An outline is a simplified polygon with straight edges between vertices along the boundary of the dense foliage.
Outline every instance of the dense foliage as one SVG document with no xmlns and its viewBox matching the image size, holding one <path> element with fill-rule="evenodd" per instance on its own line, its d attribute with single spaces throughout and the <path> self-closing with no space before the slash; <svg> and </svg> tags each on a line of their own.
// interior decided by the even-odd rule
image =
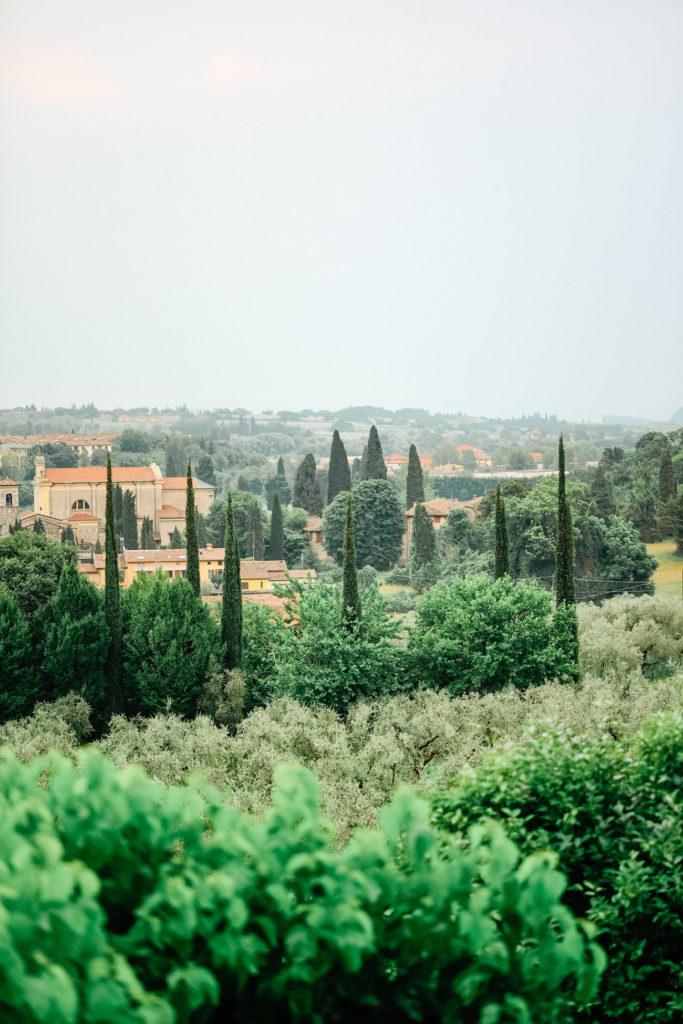
<svg viewBox="0 0 683 1024">
<path fill-rule="evenodd" d="M 629 1022 L 673 1022 L 683 1010 L 683 983 L 679 957 L 683 942 L 683 718 L 681 713 L 655 719 L 634 742 L 616 740 L 607 734 L 577 739 L 566 733 L 542 733 L 528 745 L 490 759 L 475 772 L 460 777 L 435 803 L 435 818 L 441 827 L 459 834 L 481 818 L 500 817 L 525 852 L 553 849 L 570 880 L 569 899 L 574 911 L 594 922 L 608 954 L 608 971 L 595 1012 L 590 1010 L 585 1018 Z"/>
<path fill-rule="evenodd" d="M 217 805 L 214 793 L 195 786 L 166 790 L 137 771 L 120 772 L 102 758 L 90 755 L 79 766 L 54 758 L 26 767 L 9 758 L 0 767 L 0 963 L 0 1008 L 5 1018 L 24 1022 L 185 1022 L 207 1020 L 335 1022 L 356 1018 L 379 1022 L 470 1019 L 547 1024 L 565 1019 L 568 1002 L 593 995 L 604 958 L 587 931 L 560 902 L 565 882 L 545 853 L 521 861 L 513 843 L 493 824 L 471 829 L 465 853 L 452 842 L 446 848 L 428 819 L 428 805 L 408 792 L 400 792 L 382 814 L 381 830 L 358 835 L 343 851 L 331 850 L 313 779 L 298 769 L 278 769 L 272 808 L 259 820 Z M 47 769 L 45 788 L 35 782 Z"/>
<path fill-rule="evenodd" d="M 389 569 L 400 557 L 403 532 L 403 515 L 398 497 L 390 483 L 381 479 L 370 479 L 359 483 L 353 491 L 357 567 L 370 565 L 379 570 Z M 346 521 L 346 496 L 341 494 L 325 509 L 324 522 L 324 537 L 326 550 L 341 564 L 343 560 L 344 533 Z"/>
</svg>

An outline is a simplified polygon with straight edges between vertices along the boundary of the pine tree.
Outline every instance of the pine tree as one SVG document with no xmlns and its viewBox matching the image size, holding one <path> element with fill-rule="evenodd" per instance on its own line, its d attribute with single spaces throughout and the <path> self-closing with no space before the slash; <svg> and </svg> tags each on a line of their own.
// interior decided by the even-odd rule
<svg viewBox="0 0 683 1024">
<path fill-rule="evenodd" d="M 75 545 L 75 536 L 73 530 L 68 523 L 67 526 L 62 530 L 61 537 L 61 543 Z"/>
<path fill-rule="evenodd" d="M 45 528 L 42 519 L 37 518 L 34 522 L 33 530 L 34 534 L 43 535 L 45 534 Z"/>
<path fill-rule="evenodd" d="M 500 485 L 496 490 L 495 515 L 495 542 L 494 565 L 494 578 L 498 579 L 509 574 L 509 561 L 508 538 L 505 504 L 501 492 Z"/>
<path fill-rule="evenodd" d="M 373 424 L 370 429 L 367 446 L 367 453 L 365 457 L 363 480 L 379 479 L 384 481 L 387 477 L 387 471 L 383 456 L 382 446 L 376 426 Z"/>
<path fill-rule="evenodd" d="M 195 503 L 191 459 L 187 466 L 185 522 L 186 546 L 186 577 L 197 597 L 201 595 L 200 573 Z"/>
<path fill-rule="evenodd" d="M 114 513 L 114 528 L 117 539 L 121 537 L 123 533 L 123 492 L 120 485 L 116 484 L 114 487 L 113 501 Z"/>
<path fill-rule="evenodd" d="M 138 548 L 138 535 L 135 494 L 127 488 L 123 495 L 123 505 L 122 526 L 123 546 L 129 550 L 134 550 Z"/>
<path fill-rule="evenodd" d="M 273 504 L 271 516 L 269 554 L 270 559 L 279 560 L 284 560 L 284 551 L 285 537 L 283 524 L 282 511 L 279 497 L 276 491 L 273 496 Z"/>
<path fill-rule="evenodd" d="M 409 451 L 406 485 L 406 510 L 410 510 L 419 502 L 425 502 L 424 481 L 422 468 L 417 450 L 415 445 L 411 443 Z"/>
<path fill-rule="evenodd" d="M 231 670 L 240 667 L 242 656 L 242 602 L 239 554 L 235 532 L 232 496 L 228 494 L 226 513 L 222 603 L 221 636 L 224 647 L 224 663 L 226 669 Z"/>
<path fill-rule="evenodd" d="M 576 605 L 574 573 L 574 545 L 571 513 L 566 494 L 565 454 L 562 434 L 559 441 L 558 458 L 559 477 L 558 482 L 558 522 L 555 584 L 556 588 L 556 604 Z"/>
<path fill-rule="evenodd" d="M 331 503 L 339 493 L 351 491 L 351 475 L 346 450 L 338 430 L 334 430 L 331 444 L 328 474 L 327 503 Z"/>
<path fill-rule="evenodd" d="M 322 498 L 316 472 L 316 463 L 313 455 L 309 453 L 304 458 L 297 470 L 294 487 L 293 504 L 305 510 L 311 515 L 321 516 L 323 507 Z"/>
<path fill-rule="evenodd" d="M 347 496 L 346 519 L 344 534 L 343 560 L 342 601 L 342 620 L 347 629 L 352 629 L 359 620 L 361 613 L 361 607 L 358 583 L 354 529 L 353 498 L 350 491 Z"/>
<path fill-rule="evenodd" d="M 153 525 L 152 521 L 149 517 L 145 516 L 142 521 L 140 540 L 140 547 L 144 550 L 152 550 L 155 546 Z"/>
<path fill-rule="evenodd" d="M 121 703 L 122 657 L 122 633 L 119 570 L 114 518 L 114 492 L 112 482 L 111 460 L 108 455 L 105 512 L 105 616 L 109 638 L 109 644 L 105 669 L 106 691 L 104 714 L 105 721 L 120 709 Z"/>
<path fill-rule="evenodd" d="M 612 485 L 601 461 L 598 466 L 593 480 L 591 484 L 591 495 L 595 504 L 597 515 L 602 519 L 606 521 L 614 515 L 616 510 Z"/>
<path fill-rule="evenodd" d="M 667 441 L 662 448 L 660 459 L 659 474 L 659 498 L 661 502 L 667 502 L 672 498 L 676 497 L 677 488 L 676 484 L 670 444 Z"/>
</svg>

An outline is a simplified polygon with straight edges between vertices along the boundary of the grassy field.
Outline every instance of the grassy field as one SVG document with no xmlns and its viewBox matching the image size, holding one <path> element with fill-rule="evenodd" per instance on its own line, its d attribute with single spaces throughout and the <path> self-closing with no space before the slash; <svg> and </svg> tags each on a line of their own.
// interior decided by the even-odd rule
<svg viewBox="0 0 683 1024">
<path fill-rule="evenodd" d="M 648 553 L 657 558 L 659 564 L 653 578 L 655 585 L 655 591 L 657 595 L 676 597 L 680 598 L 682 594 L 683 557 L 677 555 L 675 542 L 671 540 L 646 545 Z"/>
</svg>

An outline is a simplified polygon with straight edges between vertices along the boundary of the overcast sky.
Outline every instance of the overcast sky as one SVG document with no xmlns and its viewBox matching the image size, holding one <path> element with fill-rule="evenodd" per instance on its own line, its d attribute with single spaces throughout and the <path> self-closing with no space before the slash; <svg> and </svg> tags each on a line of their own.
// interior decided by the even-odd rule
<svg viewBox="0 0 683 1024">
<path fill-rule="evenodd" d="M 363 403 L 498 415 L 538 409 L 580 419 L 613 412 L 664 418 L 683 403 L 683 0 L 392 0 L 1 0 L 0 13 L 0 404 L 96 404 L 338 408 Z"/>
</svg>

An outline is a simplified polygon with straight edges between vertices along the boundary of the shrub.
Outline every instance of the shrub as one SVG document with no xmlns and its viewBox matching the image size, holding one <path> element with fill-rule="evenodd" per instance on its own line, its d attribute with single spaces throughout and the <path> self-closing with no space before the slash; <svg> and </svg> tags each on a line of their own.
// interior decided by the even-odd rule
<svg viewBox="0 0 683 1024">
<path fill-rule="evenodd" d="M 569 879 L 568 901 L 574 912 L 595 922 L 607 952 L 609 965 L 599 1003 L 587 1018 L 622 1022 L 672 1022 L 683 1008 L 680 963 L 683 932 L 683 715 L 679 711 L 654 719 L 635 740 L 616 741 L 604 735 L 576 738 L 562 732 L 541 732 L 533 743 L 490 759 L 475 772 L 468 773 L 434 802 L 434 818 L 441 827 L 458 834 L 484 817 L 499 817 L 524 851 L 555 850 Z"/>
<path fill-rule="evenodd" d="M 513 582 L 507 577 L 494 581 L 481 576 L 445 584 L 437 584 L 417 602 L 417 627 L 410 637 L 409 654 L 413 678 L 418 684 L 439 689 L 447 688 L 452 695 L 469 691 L 491 692 L 511 685 L 522 688 L 540 684 L 548 678 L 571 676 L 571 664 L 558 637 L 552 613 L 552 596 L 534 583 Z"/>
<path fill-rule="evenodd" d="M 456 1020 L 558 1022 L 566 1017 L 567 999 L 589 997 L 595 989 L 604 958 L 585 928 L 560 901 L 565 882 L 546 853 L 520 861 L 515 847 L 495 824 L 471 829 L 467 852 L 440 843 L 423 801 L 403 790 L 383 813 L 380 831 L 360 834 L 342 851 L 332 851 L 311 775 L 296 769 L 279 768 L 272 808 L 261 820 L 216 805 L 214 794 L 193 786 L 165 790 L 138 771 L 119 772 L 103 758 L 90 755 L 79 766 L 54 758 L 45 788 L 35 786 L 45 761 L 26 767 L 11 759 L 0 765 L 0 963 L 0 1005 L 7 1019 L 30 1022 L 187 1022 L 214 1019 L 332 1022 L 358 1018 L 367 1021 Z"/>
<path fill-rule="evenodd" d="M 357 565 L 359 569 L 369 564 L 379 571 L 389 569 L 400 557 L 404 525 L 400 502 L 391 484 L 386 480 L 373 479 L 362 481 L 353 491 Z M 343 540 L 346 511 L 346 495 L 342 492 L 326 507 L 324 515 L 324 537 L 326 549 L 339 564 L 343 559 Z"/>
<path fill-rule="evenodd" d="M 670 674 L 683 663 L 683 606 L 679 601 L 662 597 L 622 595 L 605 602 L 600 606 L 578 606 L 580 641 L 580 663 L 583 671 L 616 679 L 623 678 L 634 671 L 649 678 Z"/>
</svg>

